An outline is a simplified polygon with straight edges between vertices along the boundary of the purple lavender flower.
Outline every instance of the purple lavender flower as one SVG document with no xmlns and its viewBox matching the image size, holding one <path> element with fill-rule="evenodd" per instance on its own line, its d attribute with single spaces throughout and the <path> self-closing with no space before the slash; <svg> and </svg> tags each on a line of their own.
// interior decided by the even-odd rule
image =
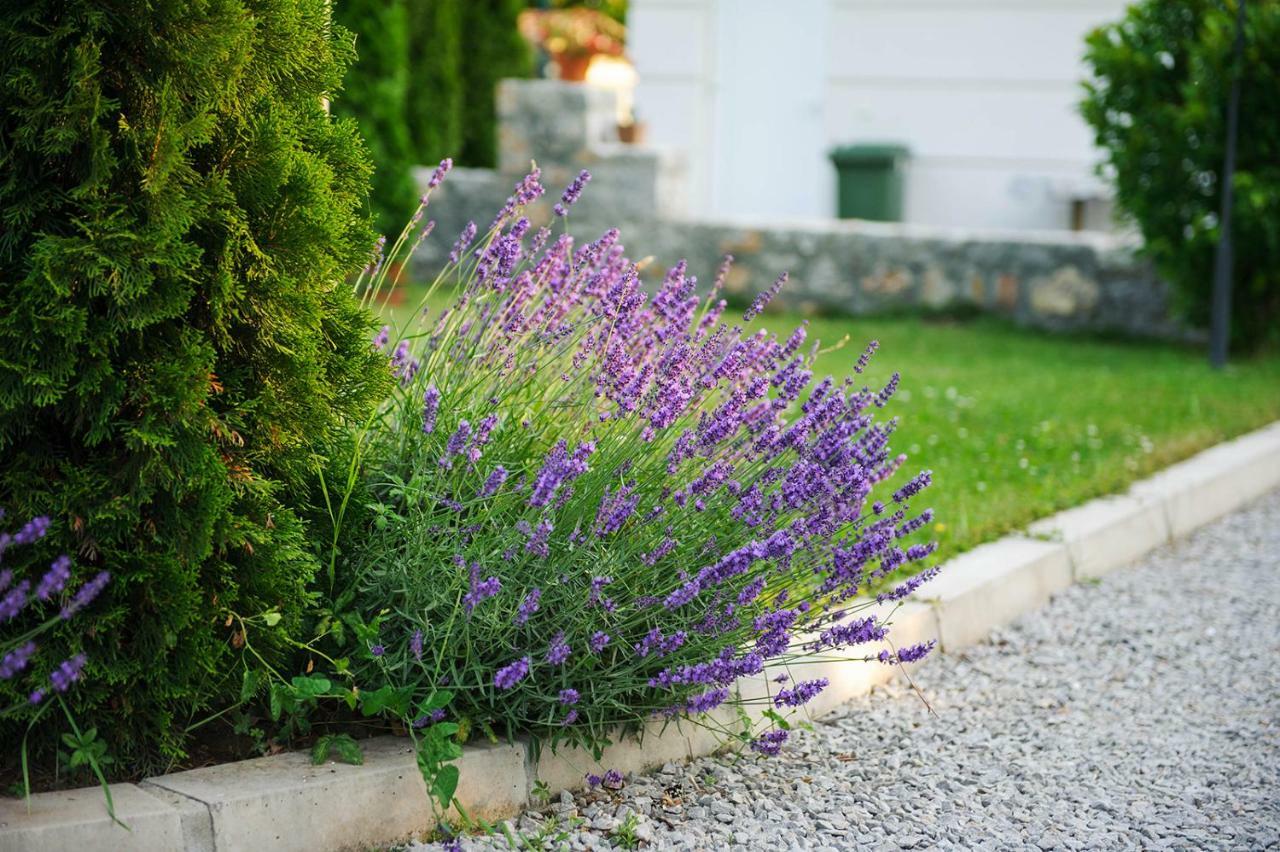
<svg viewBox="0 0 1280 852">
<path fill-rule="evenodd" d="M 525 656 L 502 668 L 495 674 L 494 683 L 497 688 L 507 690 L 512 688 L 527 677 L 530 671 L 531 663 L 531 657 Z"/>
<path fill-rule="evenodd" d="M 699 714 L 709 712 L 724 703 L 730 696 L 729 688 L 719 687 L 693 696 L 688 699 L 682 709 L 689 714 Z"/>
<path fill-rule="evenodd" d="M 464 608 L 469 616 L 477 605 L 484 600 L 497 595 L 501 589 L 501 583 L 498 577 L 492 576 L 480 581 L 477 572 L 473 572 L 470 589 L 464 597 Z"/>
<path fill-rule="evenodd" d="M 580 699 L 580 695 L 577 689 L 570 688 L 560 690 L 558 697 L 559 703 L 566 706 L 577 704 Z"/>
<path fill-rule="evenodd" d="M 600 605 L 605 607 L 607 610 L 612 608 L 605 603 L 608 599 L 602 597 L 602 592 L 605 587 L 613 582 L 613 578 L 608 576 L 599 576 L 591 578 L 590 588 L 587 605 L 592 606 Z"/>
<path fill-rule="evenodd" d="M 590 789 L 594 789 L 602 784 L 603 778 L 599 775 L 590 773 L 584 774 L 584 779 Z"/>
<path fill-rule="evenodd" d="M 50 519 L 46 516 L 38 516 L 33 518 L 12 536 L 12 544 L 23 545 L 32 543 L 44 537 L 50 525 Z"/>
<path fill-rule="evenodd" d="M 37 689 L 29 694 L 28 701 L 30 705 L 39 705 L 44 699 L 46 694 L 43 689 Z"/>
<path fill-rule="evenodd" d="M 868 343 L 867 347 L 854 365 L 854 372 L 860 374 L 864 372 L 876 350 L 879 346 L 878 340 L 873 340 Z"/>
<path fill-rule="evenodd" d="M 484 498 L 491 497 L 498 492 L 508 477 L 508 471 L 501 465 L 497 465 L 486 479 L 479 492 L 479 497 Z"/>
<path fill-rule="evenodd" d="M 813 680 L 797 682 L 793 687 L 780 690 L 774 698 L 774 704 L 778 707 L 788 706 L 793 707 L 798 707 L 807 703 L 815 697 L 830 684 L 827 678 L 820 678 Z"/>
<path fill-rule="evenodd" d="M 577 201 L 586 184 L 592 179 L 588 171 L 582 170 L 579 174 L 568 186 L 562 194 L 561 201 L 554 206 L 553 211 L 556 216 L 563 217 L 567 215 L 568 209 Z"/>
<path fill-rule="evenodd" d="M 611 637 L 606 633 L 602 631 L 595 631 L 589 639 L 588 646 L 593 654 L 600 654 L 609 643 Z"/>
<path fill-rule="evenodd" d="M 615 769 L 608 769 L 605 773 L 602 779 L 603 786 L 613 789 L 617 789 L 623 787 L 624 779 L 621 773 Z"/>
<path fill-rule="evenodd" d="M 381 644 L 374 644 L 370 646 L 370 652 L 373 657 L 382 657 L 385 652 L 385 646 Z"/>
<path fill-rule="evenodd" d="M 55 594 L 61 591 L 65 586 L 70 577 L 71 559 L 65 554 L 56 558 L 49 569 L 41 579 L 37 587 L 36 596 L 43 601 L 47 601 Z"/>
<path fill-rule="evenodd" d="M 534 587 L 527 593 L 519 606 L 515 621 L 517 625 L 525 625 L 532 614 L 538 611 L 542 592 L 540 588 Z"/>
<path fill-rule="evenodd" d="M 422 629 L 416 629 L 409 640 L 409 649 L 414 659 L 420 661 L 423 655 L 423 645 L 424 635 Z"/>
<path fill-rule="evenodd" d="M 464 253 L 474 240 L 477 232 L 477 227 L 474 221 L 469 221 L 466 225 L 453 246 L 449 256 L 449 262 L 452 264 L 457 264 Z"/>
<path fill-rule="evenodd" d="M 435 427 L 441 395 L 435 385 L 431 384 L 425 389 L 423 397 L 422 422 L 422 430 L 424 434 L 431 434 Z"/>
<path fill-rule="evenodd" d="M 63 620 L 69 619 L 77 612 L 87 606 L 99 595 L 110 579 L 109 571 L 103 570 L 88 581 L 77 591 L 70 602 L 62 608 L 60 615 Z"/>
<path fill-rule="evenodd" d="M 3 592 L 8 589 L 13 579 L 13 572 L 9 569 L 0 570 L 0 592 Z M 3 547 L 0 547 L 0 554 L 3 554 Z"/>
<path fill-rule="evenodd" d="M 372 341 L 372 345 L 375 350 L 380 351 L 384 350 L 388 344 L 391 329 L 389 325 L 383 325 L 379 331 L 374 337 Z"/>
<path fill-rule="evenodd" d="M 892 494 L 894 502 L 901 503 L 909 499 L 917 494 L 932 483 L 932 470 L 924 470 Z"/>
<path fill-rule="evenodd" d="M 760 754 L 767 756 L 776 756 L 790 735 L 788 731 L 776 729 L 767 732 L 750 742 L 750 748 Z"/>
<path fill-rule="evenodd" d="M 786 283 L 788 279 L 788 274 L 783 272 L 775 281 L 770 288 L 757 295 L 743 317 L 743 322 L 750 322 L 760 314 Z"/>
<path fill-rule="evenodd" d="M 375 278 L 380 270 L 384 259 L 384 252 L 386 241 L 386 235 L 379 235 L 375 243 L 370 261 L 365 267 L 363 271 L 368 274 L 371 278 Z"/>
<path fill-rule="evenodd" d="M 441 160 L 428 182 L 428 188 L 433 189 L 440 185 L 453 166 L 453 162 L 451 158 L 446 158 Z"/>
<path fill-rule="evenodd" d="M 442 467 L 449 467 L 452 463 L 452 458 L 462 453 L 471 437 L 472 429 L 470 422 L 464 419 L 459 421 L 457 428 L 447 441 L 444 453 L 439 462 Z"/>
<path fill-rule="evenodd" d="M 551 665 L 559 665 L 565 662 L 571 654 L 571 646 L 566 642 L 563 630 L 555 634 L 551 641 L 545 658 L 545 662 Z"/>
<path fill-rule="evenodd" d="M 10 679 L 25 668 L 38 647 L 33 641 L 28 642 L 16 648 L 4 656 L 0 663 L 0 679 Z"/>
<path fill-rule="evenodd" d="M 56 692 L 65 693 L 73 683 L 80 679 L 81 672 L 86 662 L 86 657 L 82 654 L 78 654 L 64 661 L 50 674 L 50 680 Z"/>
<path fill-rule="evenodd" d="M 879 661 L 886 664 L 904 664 L 918 661 L 928 655 L 936 645 L 935 639 L 930 641 L 898 649 L 895 655 L 886 650 L 882 650 L 878 656 Z"/>
<path fill-rule="evenodd" d="M 873 615 L 842 624 L 838 624 L 822 632 L 814 645 L 814 650 L 820 650 L 827 647 L 837 647 L 855 645 L 883 639 L 887 634 L 887 630 L 879 624 Z"/>
<path fill-rule="evenodd" d="M 0 622 L 9 620 L 17 616 L 26 605 L 30 588 L 30 581 L 23 580 L 11 589 L 0 602 Z"/>
</svg>

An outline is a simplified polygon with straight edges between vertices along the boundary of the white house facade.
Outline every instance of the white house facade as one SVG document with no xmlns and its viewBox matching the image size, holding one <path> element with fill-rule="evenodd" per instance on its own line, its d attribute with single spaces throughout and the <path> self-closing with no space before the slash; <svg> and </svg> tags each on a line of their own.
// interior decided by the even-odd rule
<svg viewBox="0 0 1280 852">
<path fill-rule="evenodd" d="M 1124 0 L 630 0 L 628 49 L 639 74 L 634 107 L 652 142 L 682 149 L 688 158 L 689 212 L 696 216 L 794 219 L 834 216 L 836 175 L 828 156 L 832 148 L 849 143 L 902 143 L 911 150 L 905 176 L 903 220 L 911 223 L 1009 229 L 1110 228 L 1109 204 L 1094 171 L 1099 156 L 1077 108 L 1083 76 L 1084 35 L 1095 26 L 1120 18 Z"/>
</svg>

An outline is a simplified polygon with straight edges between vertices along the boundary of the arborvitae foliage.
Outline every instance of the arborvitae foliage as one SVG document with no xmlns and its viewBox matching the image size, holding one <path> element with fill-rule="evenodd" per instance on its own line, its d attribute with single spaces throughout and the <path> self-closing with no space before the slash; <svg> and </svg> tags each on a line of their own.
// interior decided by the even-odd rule
<svg viewBox="0 0 1280 852">
<path fill-rule="evenodd" d="M 498 81 L 504 78 L 529 76 L 532 60 L 528 46 L 517 30 L 517 17 L 526 4 L 521 0 L 469 0 L 463 4 L 463 28 L 465 43 L 462 71 L 465 92 L 462 123 L 463 137 L 459 160 L 464 165 L 493 167 L 497 160 L 497 141 L 495 107 L 495 94 Z"/>
<path fill-rule="evenodd" d="M 78 565 L 70 589 L 103 568 L 113 574 L 86 640 L 63 630 L 42 652 L 54 660 L 83 649 L 90 659 L 83 683 L 68 694 L 80 718 L 109 740 L 118 772 L 146 771 L 181 753 L 189 724 L 237 700 L 248 655 L 229 613 L 256 614 L 277 607 L 284 621 L 252 637 L 254 650 L 269 660 L 282 656 L 282 637 L 298 622 L 318 560 L 308 539 L 304 506 L 323 504 L 313 484 L 319 461 L 340 446 L 347 417 L 362 415 L 386 375 L 370 348 L 368 322 L 349 293 L 348 277 L 368 260 L 373 235 L 362 212 L 370 170 L 353 122 L 332 119 L 325 108 L 353 54 L 351 34 L 331 24 L 328 0 L 31 0 L 0 15 L 0 357 L 0 502 L 14 518 L 50 514 L 49 553 L 69 552 Z M 11 761 L 33 710 L 0 722 L 3 762 Z M 33 745 L 49 748 L 59 731 L 51 713 L 35 731 Z"/>
<path fill-rule="evenodd" d="M 462 74 L 463 49 L 462 40 L 462 14 L 459 0 L 408 0 L 409 30 L 409 81 L 406 104 L 413 152 L 418 163 L 435 163 L 446 157 L 455 157 L 461 152 L 463 91 Z"/>
<path fill-rule="evenodd" d="M 418 195 L 410 172 L 417 159 L 410 140 L 408 117 L 409 20 L 404 0 L 338 0 L 334 7 L 335 16 L 340 23 L 355 33 L 357 60 L 346 76 L 344 91 L 334 104 L 336 114 L 354 117 L 370 150 L 375 169 L 370 203 L 377 228 L 384 234 L 396 235 L 414 210 Z"/>
<path fill-rule="evenodd" d="M 376 227 L 384 234 L 398 234 L 417 202 L 417 193 L 412 175 L 414 157 L 408 130 L 408 16 L 402 0 L 339 0 L 334 5 L 334 15 L 343 26 L 356 33 L 356 63 L 348 70 L 343 92 L 334 103 L 335 114 L 355 117 L 374 163 L 374 185 L 369 200 Z"/>
<path fill-rule="evenodd" d="M 1232 347 L 1245 348 L 1280 342 L 1280 128 L 1280 3 L 1248 2 L 1243 58 L 1238 68 L 1232 58 L 1238 2 L 1145 0 L 1130 7 L 1122 21 L 1096 30 L 1088 38 L 1086 60 L 1092 70 L 1082 110 L 1104 152 L 1120 208 L 1141 228 L 1147 250 L 1164 276 L 1174 284 L 1186 316 L 1195 324 L 1207 325 L 1210 315 L 1214 257 L 1218 240 L 1228 94 L 1233 75 L 1240 79 L 1239 133 L 1232 222 L 1234 251 Z"/>
</svg>

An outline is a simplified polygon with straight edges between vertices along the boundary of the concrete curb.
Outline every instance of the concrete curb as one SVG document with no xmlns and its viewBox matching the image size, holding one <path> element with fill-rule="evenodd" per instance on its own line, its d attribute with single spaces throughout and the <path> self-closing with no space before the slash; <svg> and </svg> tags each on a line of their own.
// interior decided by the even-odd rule
<svg viewBox="0 0 1280 852">
<path fill-rule="evenodd" d="M 355 850 L 398 843 L 431 830 L 433 821 L 426 791 L 407 741 L 388 737 L 364 742 L 365 761 L 362 767 L 331 763 L 313 767 L 307 753 L 291 753 L 181 772 L 111 788 L 119 816 L 131 827 L 128 832 L 109 821 L 99 787 L 32 795 L 29 811 L 21 800 L 0 799 L 0 852 L 79 852 L 84 849 L 233 851 L 244 850 Z M 1045 604 L 1052 595 L 1074 582 L 1102 576 L 1280 486 L 1280 426 L 1279 422 L 1205 451 L 1132 486 L 1127 494 L 1101 498 L 1034 523 L 1025 535 L 1012 535 L 957 556 L 919 596 L 892 611 L 893 637 L 898 646 L 935 639 L 948 654 L 982 639 L 989 631 Z M 581 788 L 584 774 L 610 768 L 629 773 L 715 752 L 724 741 L 711 727 L 733 728 L 736 715 L 713 714 L 707 725 L 654 722 L 638 737 L 620 737 L 597 759 L 577 748 L 537 751 L 525 743 L 468 746 L 458 764 L 462 774 L 458 797 L 471 815 L 492 821 L 513 815 L 531 803 L 531 793 L 539 779 L 553 791 Z M 817 719 L 895 677 L 895 669 L 875 663 L 851 666 L 846 662 L 880 652 L 878 647 L 789 667 L 797 679 L 828 677 L 831 685 L 802 712 Z M 738 683 L 739 696 L 757 701 L 748 707 L 751 717 L 764 710 L 778 666 Z"/>
</svg>

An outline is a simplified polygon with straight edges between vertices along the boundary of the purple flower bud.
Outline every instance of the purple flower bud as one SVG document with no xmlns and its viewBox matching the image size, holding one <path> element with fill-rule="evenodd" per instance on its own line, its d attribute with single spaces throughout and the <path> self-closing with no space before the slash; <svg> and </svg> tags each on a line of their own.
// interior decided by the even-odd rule
<svg viewBox="0 0 1280 852">
<path fill-rule="evenodd" d="M 412 635 L 409 642 L 409 649 L 415 660 L 421 661 L 423 654 L 423 645 L 424 635 L 422 629 L 417 629 Z"/>
<path fill-rule="evenodd" d="M 55 691 L 61 693 L 65 693 L 73 683 L 80 679 L 81 672 L 86 662 L 86 657 L 82 654 L 78 654 L 73 657 L 60 663 L 50 676 L 50 680 Z"/>
<path fill-rule="evenodd" d="M 512 688 L 528 676 L 531 665 L 531 657 L 525 656 L 502 668 L 495 674 L 494 683 L 497 688 L 507 690 Z"/>
<path fill-rule="evenodd" d="M 453 162 L 451 158 L 446 158 L 441 161 L 434 171 L 428 182 L 428 188 L 433 189 L 440 185 L 453 166 Z"/>
<path fill-rule="evenodd" d="M 65 554 L 56 558 L 49 569 L 42 578 L 37 588 L 36 596 L 43 601 L 47 601 L 55 594 L 61 591 L 70 577 L 71 559 Z"/>
<path fill-rule="evenodd" d="M 9 620 L 17 616 L 27 604 L 30 587 L 30 581 L 23 580 L 7 593 L 4 598 L 0 599 L 0 623 Z"/>
<path fill-rule="evenodd" d="M 422 430 L 424 434 L 430 434 L 434 431 L 441 396 L 439 390 L 432 384 L 425 389 L 423 397 L 422 422 Z"/>
<path fill-rule="evenodd" d="M 475 238 L 477 231 L 477 227 L 474 221 L 469 221 L 459 236 L 452 249 L 449 256 L 449 262 L 452 264 L 457 264 L 465 251 L 471 244 Z"/>
<path fill-rule="evenodd" d="M 789 737 L 789 733 L 784 730 L 776 729 L 768 732 L 753 740 L 750 744 L 750 748 L 760 754 L 767 756 L 776 756 L 780 751 L 781 747 Z"/>
<path fill-rule="evenodd" d="M 30 641 L 6 654 L 0 662 L 0 679 L 9 679 L 24 669 L 35 652 L 38 646 Z"/>
<path fill-rule="evenodd" d="M 109 571 L 103 570 L 81 587 L 74 596 L 71 602 L 64 606 L 60 614 L 63 620 L 69 619 L 77 612 L 90 604 L 106 586 L 110 579 Z"/>
</svg>

